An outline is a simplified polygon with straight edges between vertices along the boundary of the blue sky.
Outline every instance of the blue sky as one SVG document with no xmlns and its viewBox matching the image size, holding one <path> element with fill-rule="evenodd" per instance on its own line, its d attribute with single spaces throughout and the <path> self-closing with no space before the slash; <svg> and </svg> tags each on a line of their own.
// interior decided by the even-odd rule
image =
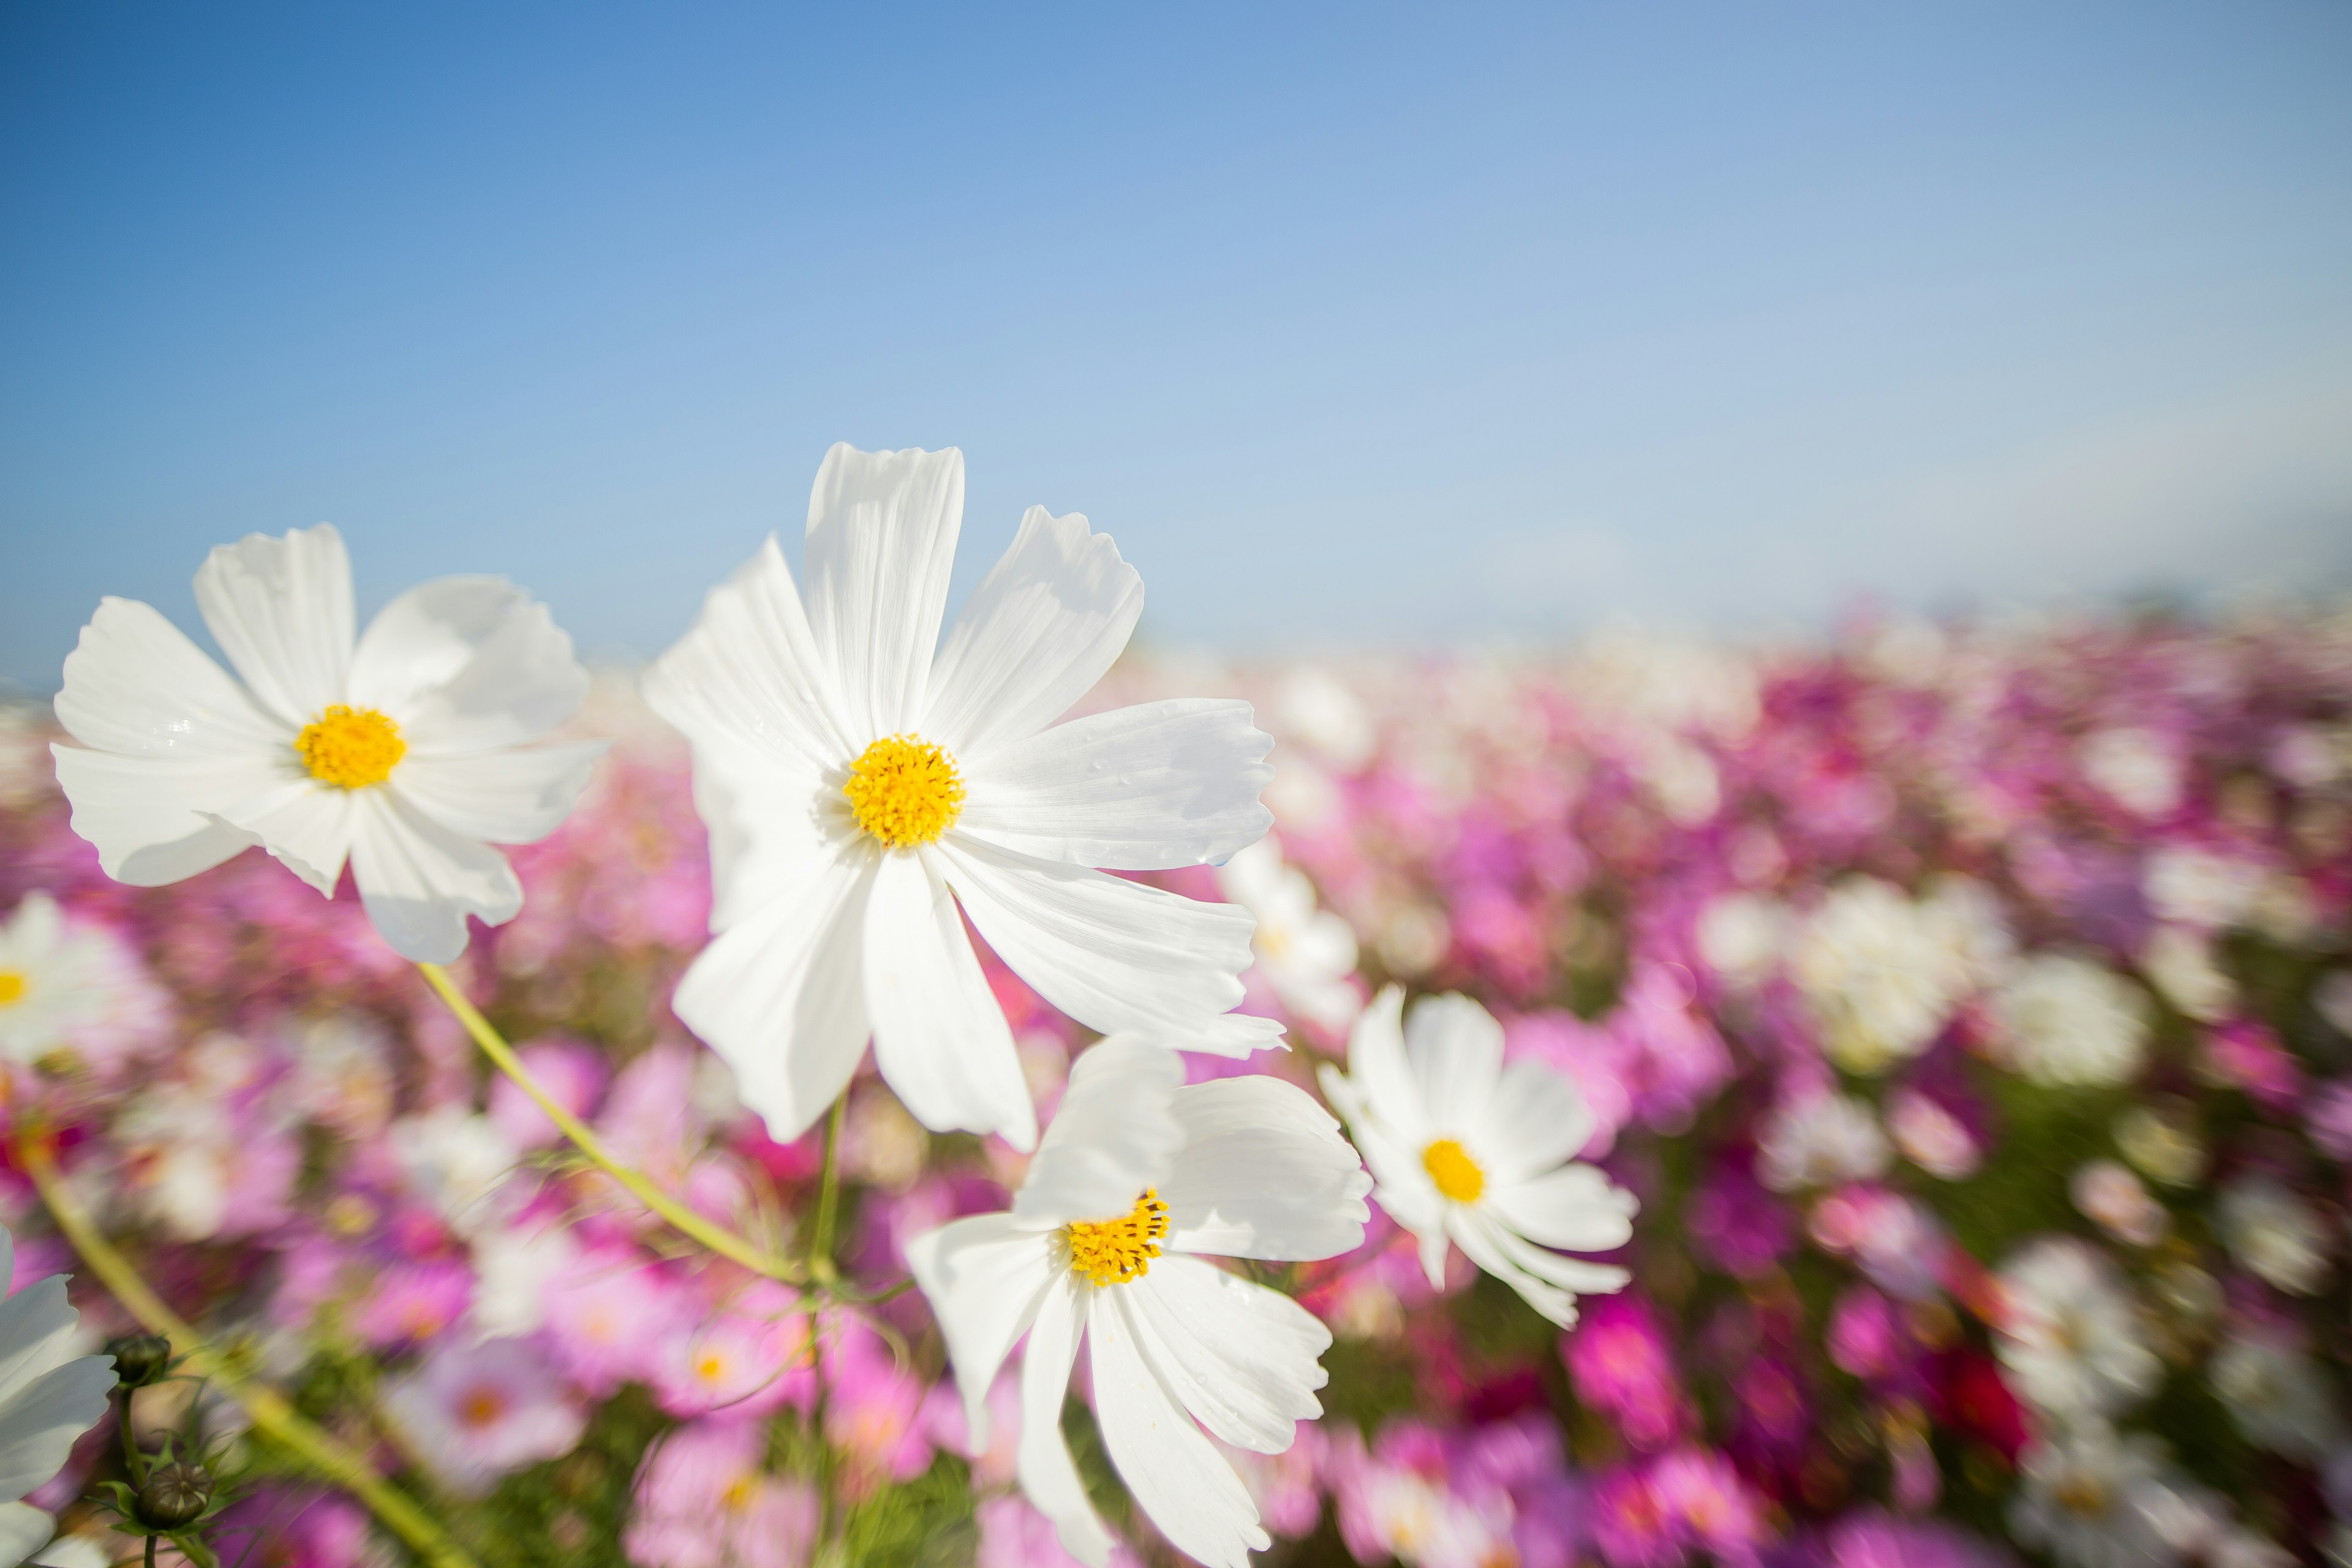
<svg viewBox="0 0 2352 1568">
<path fill-rule="evenodd" d="M 364 609 L 426 575 L 493 571 L 530 584 L 590 650 L 656 652 L 770 528 L 793 549 L 824 446 L 962 446 L 971 469 L 962 584 L 970 585 L 1032 502 L 1087 512 L 1144 571 L 1150 638 L 1244 648 L 1554 637 L 1617 614 L 1717 627 L 1814 621 L 1863 596 L 1920 606 L 2342 579 L 2352 556 L 2352 7 L 2257 1 L 2233 5 L 850 8 L 7 5 L 0 30 L 0 677 L 44 691 L 100 594 L 147 598 L 193 627 L 188 576 L 215 542 L 329 520 L 352 540 Z"/>
</svg>

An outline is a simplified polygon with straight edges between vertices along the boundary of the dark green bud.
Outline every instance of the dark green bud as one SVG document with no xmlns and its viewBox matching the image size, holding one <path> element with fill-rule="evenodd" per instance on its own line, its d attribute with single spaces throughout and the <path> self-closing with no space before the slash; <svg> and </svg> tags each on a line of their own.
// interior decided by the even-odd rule
<svg viewBox="0 0 2352 1568">
<path fill-rule="evenodd" d="M 136 1511 L 140 1522 L 156 1530 L 178 1530 L 198 1520 L 211 1501 L 215 1484 L 212 1476 L 201 1466 L 185 1460 L 154 1467 L 136 1495 Z"/>
<path fill-rule="evenodd" d="M 170 1342 L 164 1336 L 153 1334 L 134 1334 L 116 1337 L 106 1344 L 104 1352 L 114 1356 L 116 1374 L 121 1386 L 132 1389 L 159 1382 L 169 1368 L 172 1354 Z"/>
</svg>

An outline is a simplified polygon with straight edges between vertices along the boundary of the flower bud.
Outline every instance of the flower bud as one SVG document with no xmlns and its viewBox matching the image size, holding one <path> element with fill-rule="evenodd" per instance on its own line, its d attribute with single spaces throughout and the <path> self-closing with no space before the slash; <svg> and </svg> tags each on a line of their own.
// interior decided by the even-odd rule
<svg viewBox="0 0 2352 1568">
<path fill-rule="evenodd" d="M 171 1360 L 171 1346 L 168 1338 L 154 1334 L 135 1334 L 115 1337 L 105 1345 L 105 1352 L 114 1357 L 116 1374 L 122 1387 L 136 1388 L 156 1383 L 167 1372 Z"/>
<path fill-rule="evenodd" d="M 215 1480 L 203 1467 L 186 1460 L 154 1467 L 137 1493 L 136 1505 L 139 1521 L 153 1529 L 175 1530 L 190 1524 L 202 1515 L 211 1500 Z"/>
</svg>

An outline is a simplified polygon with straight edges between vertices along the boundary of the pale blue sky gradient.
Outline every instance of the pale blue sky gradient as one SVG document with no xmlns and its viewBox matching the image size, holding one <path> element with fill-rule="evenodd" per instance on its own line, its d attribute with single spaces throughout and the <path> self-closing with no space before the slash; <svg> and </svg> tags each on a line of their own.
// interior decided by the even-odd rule
<svg viewBox="0 0 2352 1568">
<path fill-rule="evenodd" d="M 1820 618 L 1863 594 L 1917 605 L 2342 579 L 2352 546 L 2352 5 L 2248 5 L 1002 8 L 5 5 L 0 33 L 0 677 L 44 691 L 100 593 L 147 598 L 193 628 L 188 577 L 212 543 L 326 520 L 352 541 L 364 609 L 423 576 L 495 571 L 530 585 L 589 650 L 656 652 L 770 528 L 795 552 L 809 481 L 826 444 L 962 446 L 971 476 L 961 584 L 974 582 L 1028 503 L 1086 511 L 1145 573 L 1150 637 L 1237 648 L 1557 636 L 1615 612 L 1717 626 Z"/>
</svg>

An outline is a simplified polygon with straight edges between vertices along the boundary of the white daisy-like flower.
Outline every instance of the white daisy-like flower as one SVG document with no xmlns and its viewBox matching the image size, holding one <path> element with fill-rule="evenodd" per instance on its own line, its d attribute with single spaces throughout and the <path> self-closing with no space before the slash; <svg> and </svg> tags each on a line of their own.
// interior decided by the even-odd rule
<svg viewBox="0 0 2352 1568">
<path fill-rule="evenodd" d="M 1999 1047 L 2009 1062 L 2029 1081 L 2048 1086 L 2114 1087 L 2136 1078 L 2145 1059 L 2150 1025 L 2147 995 L 2131 982 L 2089 959 L 2043 952 L 2022 961 L 2012 978 L 1992 996 L 1990 1011 Z"/>
<path fill-rule="evenodd" d="M 499 578 L 445 577 L 402 594 L 357 637 L 349 559 L 337 530 L 326 525 L 215 548 L 194 581 L 199 609 L 239 678 L 234 679 L 151 605 L 107 597 L 67 660 L 56 714 L 79 744 L 52 747 L 76 831 L 97 847 L 108 875 L 141 887 L 177 882 L 257 844 L 331 898 L 347 859 L 374 927 L 404 958 L 446 963 L 464 952 L 468 913 L 496 926 L 518 913 L 523 894 L 510 865 L 488 844 L 532 842 L 551 833 L 571 809 L 604 742 L 534 745 L 570 717 L 587 689 L 587 676 L 545 607 Z"/>
<path fill-rule="evenodd" d="M 1765 1118 L 1758 1136 L 1759 1174 L 1764 1184 L 1777 1192 L 1790 1192 L 1873 1179 L 1883 1173 L 1890 1159 L 1888 1141 L 1871 1105 L 1861 1099 L 1824 1089 L 1781 1100 Z"/>
<path fill-rule="evenodd" d="M 2142 1434 L 2121 1437 L 2104 1420 L 2094 1420 L 2057 1431 L 2029 1446 L 2021 1457 L 2021 1485 L 2010 1504 L 2009 1521 L 2017 1539 L 2069 1568 L 2141 1568 L 2178 1561 L 2178 1554 L 2157 1526 L 2174 1506 L 2169 1466 L 2160 1443 Z"/>
<path fill-rule="evenodd" d="M 1822 1026 L 1823 1049 L 1840 1066 L 1854 1073 L 1874 1074 L 1923 1052 L 1940 1033 L 1975 979 L 1971 955 L 1979 935 L 1963 915 L 1969 906 L 1913 901 L 1902 889 L 1874 878 L 1856 877 L 1840 883 L 1807 919 L 1790 952 L 1789 972 Z"/>
<path fill-rule="evenodd" d="M 2214 1354 L 2208 1373 L 2215 1390 L 2247 1438 L 2273 1451 L 2318 1464 L 2343 1441 L 2344 1426 L 2334 1380 L 2288 1331 L 2257 1324 L 2232 1333 Z"/>
<path fill-rule="evenodd" d="M 0 1060 L 28 1065 L 65 1048 L 101 1063 L 156 1040 L 166 1032 L 170 1018 L 168 1002 L 128 946 L 103 927 L 71 923 L 49 894 L 29 892 L 0 925 Z"/>
<path fill-rule="evenodd" d="M 111 1356 L 76 1354 L 79 1315 L 67 1300 L 65 1275 L 51 1275 L 0 1300 L 0 1503 L 13 1504 L 53 1478 L 63 1466 L 75 1441 L 106 1415 L 108 1395 L 116 1382 Z M 13 1235 L 0 1226 L 0 1286 L 14 1275 Z M 11 1521 L 23 1530 L 30 1521 Z"/>
<path fill-rule="evenodd" d="M 1331 1119 L 1297 1088 L 1267 1077 L 1230 1078 L 1181 1088 L 1181 1059 L 1155 1043 L 1115 1037 L 1083 1053 L 1010 1212 L 965 1217 L 912 1240 L 908 1263 L 942 1327 L 975 1452 L 989 1441 L 988 1390 L 1016 1340 L 1028 1335 L 1020 1377 L 1022 1422 L 1016 1470 L 1031 1503 L 1055 1521 L 1066 1550 L 1090 1564 L 1106 1563 L 1114 1542 L 1090 1505 L 1060 1430 L 1060 1413 L 1081 1336 L 1089 1345 L 1096 1419 L 1112 1462 L 1138 1503 L 1177 1548 L 1212 1568 L 1244 1568 L 1247 1552 L 1271 1544 L 1245 1484 L 1201 1428 L 1234 1447 L 1269 1455 L 1288 1449 L 1297 1422 L 1318 1417 L 1328 1331 L 1289 1298 L 1216 1268 L 1195 1254 L 1299 1261 L 1333 1257 L 1360 1245 L 1371 1180 Z"/>
<path fill-rule="evenodd" d="M 1364 1003 L 1352 980 L 1357 968 L 1358 944 L 1351 928 L 1339 914 L 1318 909 L 1314 887 L 1303 872 L 1286 863 L 1271 836 L 1235 854 L 1217 873 L 1225 898 L 1249 910 L 1257 921 L 1254 942 L 1256 966 L 1286 1007 L 1297 1016 L 1330 1030 L 1343 1029 L 1360 1013 Z"/>
<path fill-rule="evenodd" d="M 1240 907 L 1197 902 L 1104 873 L 1218 862 L 1263 836 L 1272 818 L 1259 802 L 1271 743 L 1242 700 L 1163 700 L 1055 724 L 1118 657 L 1141 611 L 1140 578 L 1083 518 L 1033 509 L 937 652 L 962 509 L 964 468 L 960 451 L 865 453 L 839 444 L 824 458 L 810 501 L 803 599 L 774 540 L 709 598 L 698 625 L 647 675 L 648 699 L 693 742 L 697 803 L 711 832 L 715 937 L 677 989 L 675 1011 L 725 1058 L 777 1139 L 797 1137 L 841 1092 L 871 1036 L 883 1078 L 930 1129 L 996 1131 L 1022 1149 L 1035 1140 L 1034 1111 L 1008 1026 L 964 931 L 964 916 L 1011 968 L 1056 1007 L 1087 1026 L 1240 1057 L 1279 1039 L 1277 1023 L 1237 1015 L 1253 922 Z"/>
<path fill-rule="evenodd" d="M 1327 1065 L 1319 1076 L 1327 1098 L 1347 1121 L 1378 1184 L 1375 1194 L 1382 1208 L 1418 1238 L 1423 1271 L 1442 1288 L 1449 1242 L 1460 1247 L 1475 1265 L 1509 1284 L 1538 1311 L 1564 1327 L 1575 1322 L 1577 1294 L 1618 1291 L 1631 1278 L 1623 1268 L 1561 1256 L 1555 1248 L 1600 1253 L 1627 1242 L 1638 1201 L 1593 1165 L 1572 1160 L 1593 1131 L 1593 1119 L 1573 1080 L 1535 1061 L 1504 1062 L 1502 1027 L 1483 1006 L 1459 994 L 1422 998 L 1405 1018 L 1402 988 L 1390 986 L 1372 1002 L 1351 1033 L 1347 1074 Z"/>
<path fill-rule="evenodd" d="M 2097 1249 L 2075 1237 L 2050 1236 L 2027 1244 L 1998 1273 L 2003 1306 L 1995 1348 L 2014 1393 L 2046 1414 L 2069 1418 L 2105 1415 L 2153 1392 L 2163 1373 L 2160 1360 L 2147 1342 L 2137 1309 L 2118 1272 Z"/>
</svg>

